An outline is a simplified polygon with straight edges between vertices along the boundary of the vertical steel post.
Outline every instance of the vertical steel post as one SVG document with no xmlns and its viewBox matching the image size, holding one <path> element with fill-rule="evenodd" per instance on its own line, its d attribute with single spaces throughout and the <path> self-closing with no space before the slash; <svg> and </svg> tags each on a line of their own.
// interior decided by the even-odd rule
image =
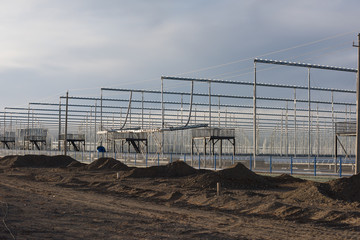
<svg viewBox="0 0 360 240">
<path fill-rule="evenodd" d="M 249 169 L 252 170 L 252 159 L 253 155 L 250 155 L 249 162 Z"/>
<path fill-rule="evenodd" d="M 28 105 L 28 110 L 27 125 L 27 132 L 24 134 L 27 136 L 31 135 L 30 134 L 30 105 Z M 5 126 L 5 121 L 4 124 Z"/>
<path fill-rule="evenodd" d="M 144 126 L 144 93 L 142 90 L 142 99 L 141 110 L 142 108 L 141 113 L 141 127 L 143 130 Z"/>
<path fill-rule="evenodd" d="M 191 138 L 191 167 L 193 164 L 193 160 L 194 146 L 194 140 L 195 139 Z"/>
<path fill-rule="evenodd" d="M 218 99 L 218 126 L 220 129 L 220 96 Z"/>
<path fill-rule="evenodd" d="M 339 177 L 342 177 L 342 158 L 340 155 L 339 164 Z"/>
<path fill-rule="evenodd" d="M 310 74 L 310 68 L 308 68 L 308 160 L 310 165 L 311 146 L 311 94 L 310 87 L 311 89 Z"/>
<path fill-rule="evenodd" d="M 65 129 L 64 144 L 64 154 L 66 157 L 67 153 L 67 139 L 68 123 L 68 90 L 66 93 L 66 104 L 65 119 Z"/>
<path fill-rule="evenodd" d="M 60 140 L 61 136 L 61 98 L 58 99 L 60 99 L 59 102 L 59 116 L 58 131 L 58 151 L 61 151 L 61 144 Z"/>
<path fill-rule="evenodd" d="M 331 91 L 331 100 L 332 116 L 332 129 L 333 141 L 334 151 L 333 149 L 334 163 L 334 171 L 336 174 L 337 170 L 337 149 L 336 151 L 337 144 L 336 140 L 337 141 L 335 129 L 334 114 L 334 100 L 333 91 Z"/>
<path fill-rule="evenodd" d="M 281 112 L 281 127 L 280 142 L 280 156 L 284 155 L 283 154 L 283 109 Z"/>
<path fill-rule="evenodd" d="M 225 109 L 225 129 L 227 126 L 227 106 Z"/>
<path fill-rule="evenodd" d="M 10 132 L 12 132 L 12 113 L 10 113 Z"/>
<path fill-rule="evenodd" d="M 3 116 L 3 120 L 4 124 L 3 129 L 3 135 L 5 141 L 6 133 L 5 135 L 6 129 L 6 111 L 5 109 Z"/>
<path fill-rule="evenodd" d="M 183 94 L 181 94 L 181 124 L 183 124 Z"/>
<path fill-rule="evenodd" d="M 357 98 L 356 105 L 356 150 L 355 169 L 355 174 L 358 174 L 359 172 L 360 156 L 360 136 L 359 132 L 360 116 L 360 91 L 360 85 L 359 81 L 360 75 L 359 70 L 360 72 L 360 32 L 358 35 L 358 46 L 357 44 L 358 52 L 358 68 L 357 72 L 356 91 Z"/>
<path fill-rule="evenodd" d="M 197 109 L 195 106 L 194 113 L 194 123 L 196 126 L 197 119 L 196 121 L 197 113 L 196 115 L 197 111 Z"/>
<path fill-rule="evenodd" d="M 163 129 L 165 128 L 164 109 L 164 94 L 163 81 L 163 77 L 161 77 L 161 121 L 162 121 L 161 125 L 162 131 L 161 130 L 162 134 L 161 152 L 164 153 L 164 133 Z"/>
<path fill-rule="evenodd" d="M 214 170 L 216 170 L 216 154 L 214 152 Z"/>
<path fill-rule="evenodd" d="M 94 151 L 96 151 L 97 139 L 97 100 L 95 101 L 94 114 Z"/>
<path fill-rule="evenodd" d="M 27 126 L 27 131 L 26 134 L 25 132 L 26 136 L 30 136 L 30 103 L 28 106 L 28 114 L 27 121 L 28 119 Z M 30 150 L 29 140 L 28 142 L 27 140 L 27 149 Z M 5 121 L 4 123 L 4 128 L 5 126 Z M 25 145 L 25 140 L 24 142 L 24 147 Z"/>
<path fill-rule="evenodd" d="M 297 153 L 296 149 L 297 141 L 296 142 L 297 134 L 296 136 L 297 132 L 297 123 L 296 119 L 297 121 L 296 116 L 296 88 L 294 88 L 294 156 L 296 156 L 296 151 Z"/>
<path fill-rule="evenodd" d="M 100 131 L 104 130 L 103 129 L 103 92 L 101 88 L 100 103 Z"/>
<path fill-rule="evenodd" d="M 319 156 L 320 152 L 320 135 L 319 120 L 319 108 L 317 103 L 317 156 Z"/>
<path fill-rule="evenodd" d="M 200 169 L 201 165 L 201 154 L 199 151 L 198 162 L 198 169 Z"/>
<path fill-rule="evenodd" d="M 254 163 L 254 167 L 255 169 L 256 153 L 257 149 L 256 142 L 257 144 L 256 133 L 256 62 L 254 62 L 254 76 L 253 93 L 253 153 Z"/>
<path fill-rule="evenodd" d="M 209 83 L 208 89 L 209 87 L 209 126 L 211 129 L 211 83 L 209 80 L 208 85 Z"/>
<path fill-rule="evenodd" d="M 288 101 L 286 101 L 286 109 L 285 124 L 285 135 L 286 133 L 285 138 L 286 139 L 285 146 L 285 152 L 287 157 L 288 155 Z"/>
<path fill-rule="evenodd" d="M 87 121 L 89 121 L 88 118 L 88 113 L 86 114 L 86 118 L 85 133 L 85 141 L 84 146 L 84 150 L 85 152 L 87 148 L 86 147 L 86 142 L 87 144 L 89 140 L 88 131 L 89 122 Z"/>
</svg>

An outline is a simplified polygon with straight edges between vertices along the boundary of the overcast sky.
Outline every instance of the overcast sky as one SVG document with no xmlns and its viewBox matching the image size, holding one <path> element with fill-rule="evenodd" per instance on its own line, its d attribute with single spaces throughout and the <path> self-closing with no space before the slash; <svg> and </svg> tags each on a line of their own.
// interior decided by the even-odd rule
<svg viewBox="0 0 360 240">
<path fill-rule="evenodd" d="M 71 95 L 88 96 L 99 96 L 101 87 L 110 87 L 160 89 L 160 75 L 175 75 L 249 81 L 253 81 L 253 57 L 260 56 L 266 58 L 356 68 L 357 50 L 352 47 L 352 42 L 357 40 L 357 33 L 360 32 L 359 18 L 360 1 L 352 0 L 310 0 L 294 1 L 266 0 L 260 1 L 216 0 L 127 0 L 0 0 L 0 87 L 1 108 L 12 106 L 27 106 L 28 102 L 40 101 L 57 103 L 60 95 L 64 95 L 68 89 Z M 314 85 L 329 84 L 338 87 L 338 83 L 344 81 L 340 86 L 344 88 L 355 88 L 355 73 L 348 78 L 318 78 Z M 286 78 L 278 78 L 279 82 L 288 82 Z M 268 81 L 264 75 L 260 81 Z"/>
</svg>

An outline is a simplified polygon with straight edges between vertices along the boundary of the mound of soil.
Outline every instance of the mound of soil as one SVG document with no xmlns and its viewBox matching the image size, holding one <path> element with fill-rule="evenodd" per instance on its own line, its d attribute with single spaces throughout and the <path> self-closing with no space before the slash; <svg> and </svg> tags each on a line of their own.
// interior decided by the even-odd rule
<svg viewBox="0 0 360 240">
<path fill-rule="evenodd" d="M 87 165 L 86 168 L 88 170 L 116 170 L 118 171 L 123 170 L 127 170 L 129 167 L 119 161 L 112 158 L 100 158 Z"/>
<path fill-rule="evenodd" d="M 286 197 L 298 200 L 305 202 L 322 202 L 320 203 L 328 202 L 332 200 L 341 200 L 353 202 L 360 202 L 360 174 L 349 177 L 346 177 L 329 181 L 325 183 L 307 182 L 297 189 L 293 191 L 288 193 Z"/>
<path fill-rule="evenodd" d="M 197 170 L 186 164 L 185 162 L 181 161 L 176 161 L 163 166 L 154 166 L 146 168 L 135 168 L 130 171 L 126 174 L 125 173 L 124 177 L 139 178 L 172 178 L 188 176 L 197 173 Z"/>
<path fill-rule="evenodd" d="M 358 174 L 350 177 L 346 177 L 334 180 L 328 182 L 328 190 L 327 194 L 331 197 L 337 199 L 339 199 L 349 201 L 355 201 L 360 202 L 360 174 Z"/>
<path fill-rule="evenodd" d="M 273 182 L 276 183 L 280 184 L 293 183 L 300 183 L 305 182 L 307 181 L 299 178 L 297 178 L 292 176 L 288 174 L 281 174 L 281 175 L 274 177 L 267 177 L 268 180 Z"/>
<path fill-rule="evenodd" d="M 67 164 L 67 168 L 81 168 L 87 166 L 87 164 L 76 161 L 73 162 L 68 165 Z"/>
<path fill-rule="evenodd" d="M 215 188 L 217 183 L 220 182 L 222 187 L 229 188 L 261 188 L 272 187 L 276 186 L 265 178 L 251 171 L 242 164 L 238 163 L 228 168 L 220 171 L 215 172 L 213 171 L 199 175 L 190 178 L 186 181 L 184 186 L 194 187 L 201 188 Z"/>
<path fill-rule="evenodd" d="M 12 156 L 7 156 L 3 157 L 0 161 L 0 165 L 4 167 L 17 168 L 25 167 L 34 168 L 49 168 L 66 167 L 71 164 L 78 164 L 79 162 L 72 158 L 68 156 L 60 155 L 56 156 L 36 155 L 26 155 L 22 156 L 14 155 Z"/>
<path fill-rule="evenodd" d="M 333 201 L 329 196 L 329 189 L 328 184 L 324 183 L 313 182 L 309 181 L 305 181 L 304 183 L 299 186 L 299 187 L 292 191 L 284 193 L 282 197 L 286 199 L 291 201 L 292 200 L 296 202 L 302 202 L 310 204 L 316 203 L 319 204 L 326 204 Z"/>
</svg>

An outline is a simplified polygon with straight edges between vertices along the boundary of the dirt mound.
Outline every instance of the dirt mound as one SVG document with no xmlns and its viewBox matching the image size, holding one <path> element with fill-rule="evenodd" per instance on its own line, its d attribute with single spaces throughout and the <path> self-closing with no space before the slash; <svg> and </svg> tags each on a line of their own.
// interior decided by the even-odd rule
<svg viewBox="0 0 360 240">
<path fill-rule="evenodd" d="M 341 200 L 353 202 L 360 202 L 360 191 L 357 190 L 360 189 L 360 174 L 348 177 L 332 180 L 325 183 L 307 182 L 297 189 L 289 193 L 287 197 L 297 199 L 301 201 L 308 202 L 319 202 L 323 203 L 325 202 L 329 202 L 333 200 Z"/>
<path fill-rule="evenodd" d="M 213 171 L 199 175 L 190 178 L 185 182 L 185 186 L 205 188 L 215 188 L 217 183 L 220 182 L 222 187 L 229 188 L 256 188 L 273 187 L 274 185 L 264 177 L 261 176 L 251 171 L 242 164 L 238 163 L 228 168 L 217 172 Z"/>
<path fill-rule="evenodd" d="M 329 189 L 328 184 L 324 183 L 320 183 L 316 182 L 306 181 L 297 188 L 295 190 L 288 192 L 284 193 L 282 197 L 288 200 L 298 202 L 302 202 L 310 204 L 316 203 L 319 204 L 325 204 L 329 203 L 333 201 L 334 200 L 329 197 Z"/>
<path fill-rule="evenodd" d="M 70 164 L 74 164 L 79 163 L 79 162 L 72 158 L 68 156 L 60 155 L 56 156 L 36 155 L 26 155 L 22 156 L 15 155 L 11 156 L 7 156 L 3 157 L 0 161 L 0 165 L 4 167 L 16 168 L 17 167 L 43 168 L 47 168 L 66 167 Z"/>
<path fill-rule="evenodd" d="M 338 199 L 349 201 L 356 201 L 360 202 L 360 174 L 359 174 L 348 177 L 347 177 L 334 180 L 330 181 L 327 183 L 328 187 L 327 192 L 328 195 L 333 198 Z"/>
<path fill-rule="evenodd" d="M 124 164 L 119 161 L 112 158 L 99 158 L 87 166 L 86 167 L 87 170 L 119 170 L 127 170 L 128 168 L 128 166 Z"/>
<path fill-rule="evenodd" d="M 124 175 L 124 177 L 143 178 L 159 178 L 163 177 L 170 178 L 181 177 L 191 175 L 197 173 L 197 170 L 186 164 L 185 162 L 181 161 L 176 161 L 163 166 L 154 166 L 146 168 L 135 168 L 128 172 L 128 173 Z"/>
<path fill-rule="evenodd" d="M 296 178 L 288 174 L 281 174 L 281 175 L 274 177 L 267 177 L 268 180 L 273 182 L 276 183 L 280 184 L 289 183 L 300 183 L 305 182 L 307 181 L 299 178 Z"/>
<path fill-rule="evenodd" d="M 87 164 L 76 161 L 73 162 L 68 165 L 67 164 L 67 168 L 79 168 L 87 166 Z"/>
</svg>

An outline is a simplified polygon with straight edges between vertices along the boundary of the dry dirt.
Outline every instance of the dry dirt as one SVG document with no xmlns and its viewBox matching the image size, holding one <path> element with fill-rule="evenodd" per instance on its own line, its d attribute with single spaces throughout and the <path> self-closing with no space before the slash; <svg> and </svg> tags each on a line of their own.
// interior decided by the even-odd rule
<svg viewBox="0 0 360 240">
<path fill-rule="evenodd" d="M 255 174 L 240 164 L 218 172 L 194 169 L 182 162 L 176 162 L 164 166 L 144 168 L 133 168 L 113 159 L 105 158 L 86 165 L 64 156 L 9 156 L 0 159 L 0 220 L 0 239 L 68 239 L 360 239 L 360 175 L 339 179 L 324 183 L 311 182 L 284 175 L 276 177 L 266 177 Z M 216 182 L 221 182 L 222 190 L 220 197 L 216 195 Z"/>
</svg>

